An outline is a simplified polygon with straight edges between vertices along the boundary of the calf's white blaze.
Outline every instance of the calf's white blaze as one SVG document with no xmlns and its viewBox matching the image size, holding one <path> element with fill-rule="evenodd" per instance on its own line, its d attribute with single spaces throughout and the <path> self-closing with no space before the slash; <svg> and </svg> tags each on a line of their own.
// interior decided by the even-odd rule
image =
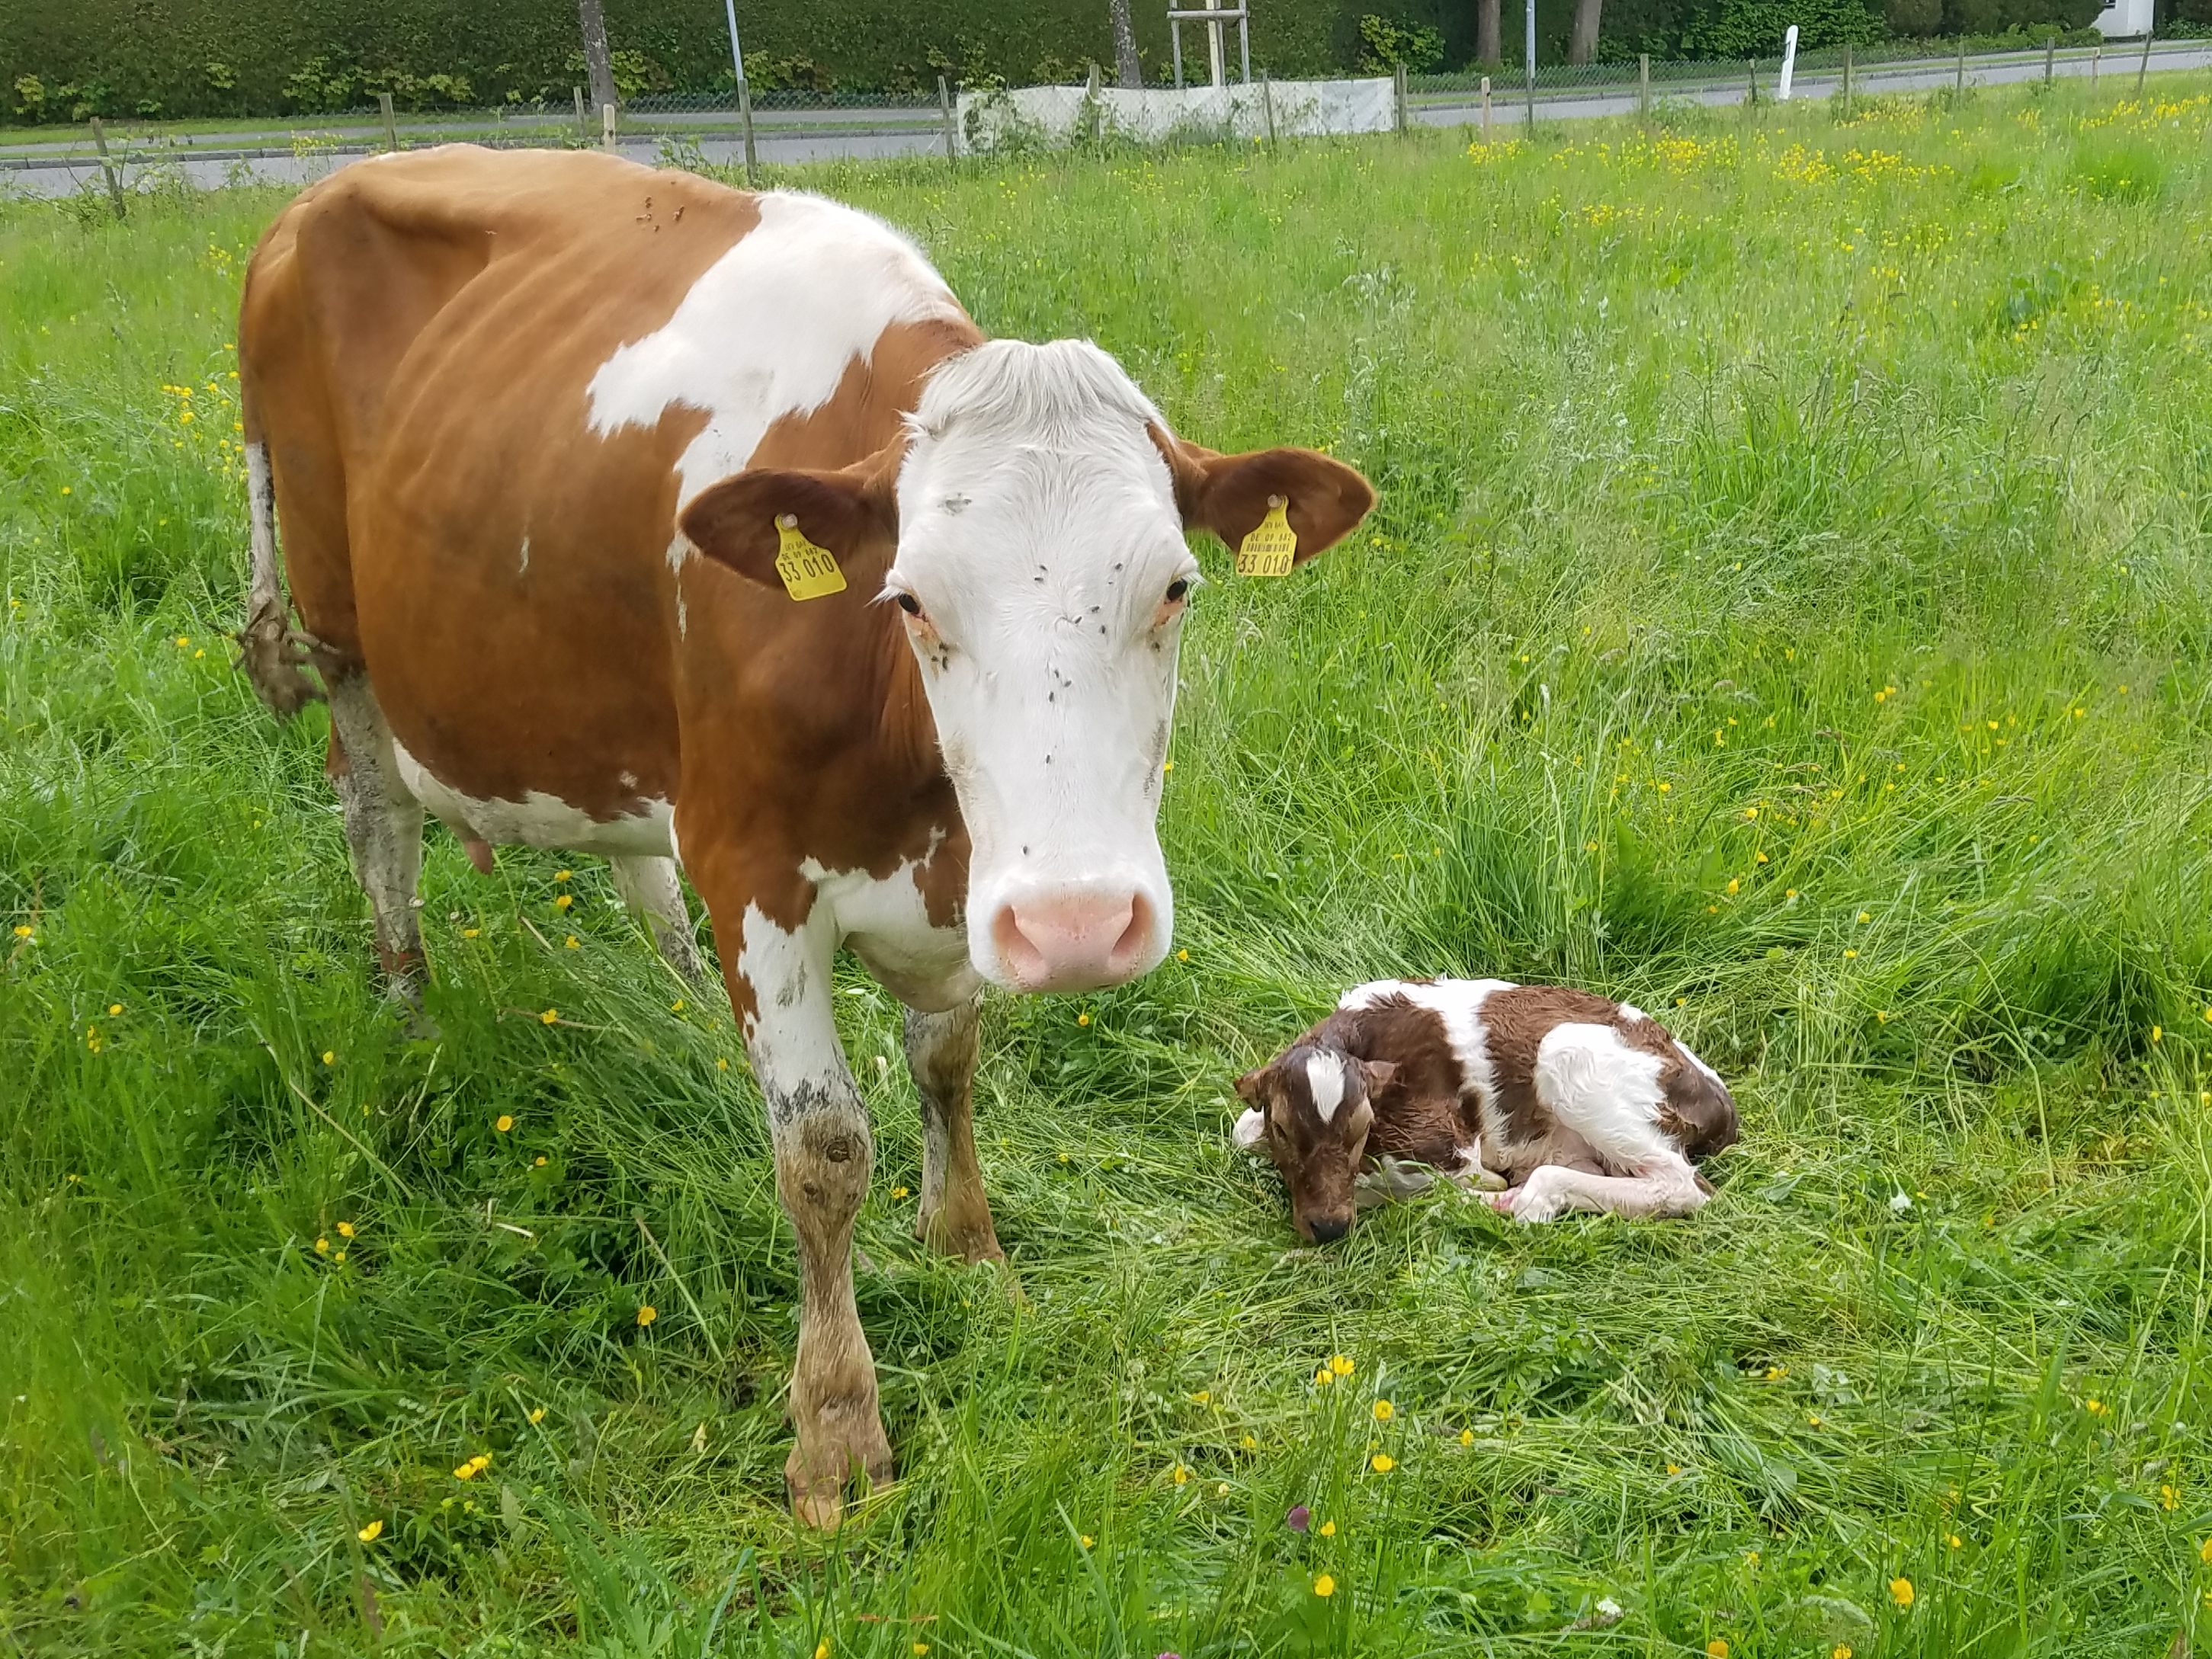
<svg viewBox="0 0 2212 1659">
<path fill-rule="evenodd" d="M 1306 1064 L 1308 1081 L 1316 1110 L 1324 1123 L 1330 1122 L 1342 1102 L 1346 1090 L 1346 1080 L 1342 1063 L 1336 1056 L 1324 1051 L 1317 1051 L 1309 1055 Z"/>
<path fill-rule="evenodd" d="M 1173 902 L 1155 828 L 1174 704 L 1182 605 L 1164 604 L 1170 584 L 1196 580 L 1166 465 L 1146 429 L 1160 416 L 1111 358 L 1087 343 L 993 341 L 945 362 L 932 374 L 915 416 L 897 482 L 899 544 L 887 591 L 913 595 L 927 620 L 910 627 L 946 770 L 957 791 L 971 844 L 968 911 L 970 954 L 976 972 L 1002 985 L 1035 988 L 994 938 L 994 919 L 1022 910 L 1086 902 L 1111 915 L 1127 901 L 1129 931 L 1108 966 L 1102 951 L 1089 983 L 1127 980 L 1158 964 L 1170 936 Z"/>
</svg>

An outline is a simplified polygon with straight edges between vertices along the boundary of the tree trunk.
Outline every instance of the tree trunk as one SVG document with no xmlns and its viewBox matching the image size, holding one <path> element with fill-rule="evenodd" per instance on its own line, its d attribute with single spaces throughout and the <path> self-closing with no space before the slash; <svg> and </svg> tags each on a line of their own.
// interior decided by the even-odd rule
<svg viewBox="0 0 2212 1659">
<path fill-rule="evenodd" d="M 1587 64 L 1593 58 L 1599 35 L 1601 0 L 1577 0 L 1568 61 L 1573 64 Z"/>
<path fill-rule="evenodd" d="M 1118 82 L 1122 88 L 1134 89 L 1142 85 L 1141 68 L 1133 33 L 1129 0 L 1109 0 Z"/>
<path fill-rule="evenodd" d="M 1485 65 L 1495 68 L 1501 64 L 1501 0 L 1478 0 L 1478 20 L 1477 59 Z"/>
<path fill-rule="evenodd" d="M 612 70 L 601 0 L 578 0 L 583 47 L 593 112 L 619 101 Z"/>
</svg>

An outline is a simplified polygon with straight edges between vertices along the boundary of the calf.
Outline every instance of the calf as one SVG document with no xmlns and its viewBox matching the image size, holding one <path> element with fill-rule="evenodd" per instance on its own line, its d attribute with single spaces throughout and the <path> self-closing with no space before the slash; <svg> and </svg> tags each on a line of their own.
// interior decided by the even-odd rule
<svg viewBox="0 0 2212 1659">
<path fill-rule="evenodd" d="M 1348 1231 L 1356 1204 L 1426 1187 L 1437 1171 L 1465 1185 L 1492 1189 L 1491 1204 L 1525 1223 L 1542 1223 L 1573 1208 L 1636 1216 L 1691 1214 L 1712 1194 L 1692 1164 L 1735 1141 L 1739 1120 L 1730 1092 L 1711 1068 L 1643 1011 L 1577 988 L 1516 986 L 1501 980 L 1379 981 L 1346 993 L 1336 1012 L 1235 1086 L 1248 1107 L 1234 1128 L 1237 1145 L 1265 1149 L 1287 1182 L 1296 1229 L 1311 1242 L 1334 1241 Z"/>
</svg>

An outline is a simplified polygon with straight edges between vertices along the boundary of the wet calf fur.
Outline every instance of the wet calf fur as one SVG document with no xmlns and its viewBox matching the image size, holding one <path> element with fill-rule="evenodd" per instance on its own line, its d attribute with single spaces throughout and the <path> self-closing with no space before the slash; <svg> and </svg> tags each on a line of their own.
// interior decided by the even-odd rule
<svg viewBox="0 0 2212 1659">
<path fill-rule="evenodd" d="M 1689 1215 L 1712 1194 L 1693 1164 L 1735 1142 L 1739 1124 L 1733 1097 L 1717 1073 L 1642 1010 L 1577 988 L 1518 986 L 1499 980 L 1378 981 L 1346 993 L 1334 1012 L 1235 1085 L 1247 1109 L 1235 1127 L 1238 1145 L 1265 1150 L 1287 1182 L 1296 1230 L 1313 1243 L 1341 1237 L 1361 1204 L 1423 1188 L 1439 1174 L 1468 1186 L 1492 1189 L 1492 1206 L 1527 1223 L 1547 1222 L 1569 1208 L 1638 1216 Z"/>
</svg>

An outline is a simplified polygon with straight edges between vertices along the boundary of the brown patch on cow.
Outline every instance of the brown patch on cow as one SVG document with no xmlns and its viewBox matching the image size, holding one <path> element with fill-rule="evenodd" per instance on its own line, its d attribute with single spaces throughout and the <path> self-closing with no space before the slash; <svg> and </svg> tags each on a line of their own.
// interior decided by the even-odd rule
<svg viewBox="0 0 2212 1659">
<path fill-rule="evenodd" d="M 1555 1126 L 1552 1113 L 1537 1095 L 1533 1080 L 1538 1053 L 1544 1037 L 1559 1024 L 1573 1022 L 1612 1026 L 1619 1012 L 1618 1004 L 1598 994 L 1572 988 L 1516 986 L 1492 992 L 1482 1003 L 1480 1017 L 1486 1028 L 1493 1085 L 1493 1097 L 1486 1104 L 1498 1118 L 1498 1139 L 1506 1146 L 1528 1146 L 1546 1139 Z"/>
<path fill-rule="evenodd" d="M 1386 994 L 1361 1008 L 1339 1012 L 1315 1030 L 1316 1040 L 1333 1044 L 1360 1060 L 1390 1063 L 1395 1070 L 1390 1082 L 1372 1094 L 1376 1116 L 1368 1148 L 1370 1161 L 1384 1155 L 1445 1169 L 1459 1164 L 1461 1149 L 1476 1143 L 1480 1131 L 1474 1109 L 1465 1098 L 1464 1080 L 1439 1016 L 1398 994 Z"/>
<path fill-rule="evenodd" d="M 1735 1143 L 1741 1132 L 1738 1114 L 1729 1090 L 1692 1060 L 1677 1038 L 1648 1015 L 1638 1019 L 1618 1009 L 1613 1024 L 1625 1043 L 1662 1060 L 1660 1081 L 1663 1098 L 1657 1115 L 1660 1128 L 1692 1160 L 1705 1159 Z"/>
</svg>

